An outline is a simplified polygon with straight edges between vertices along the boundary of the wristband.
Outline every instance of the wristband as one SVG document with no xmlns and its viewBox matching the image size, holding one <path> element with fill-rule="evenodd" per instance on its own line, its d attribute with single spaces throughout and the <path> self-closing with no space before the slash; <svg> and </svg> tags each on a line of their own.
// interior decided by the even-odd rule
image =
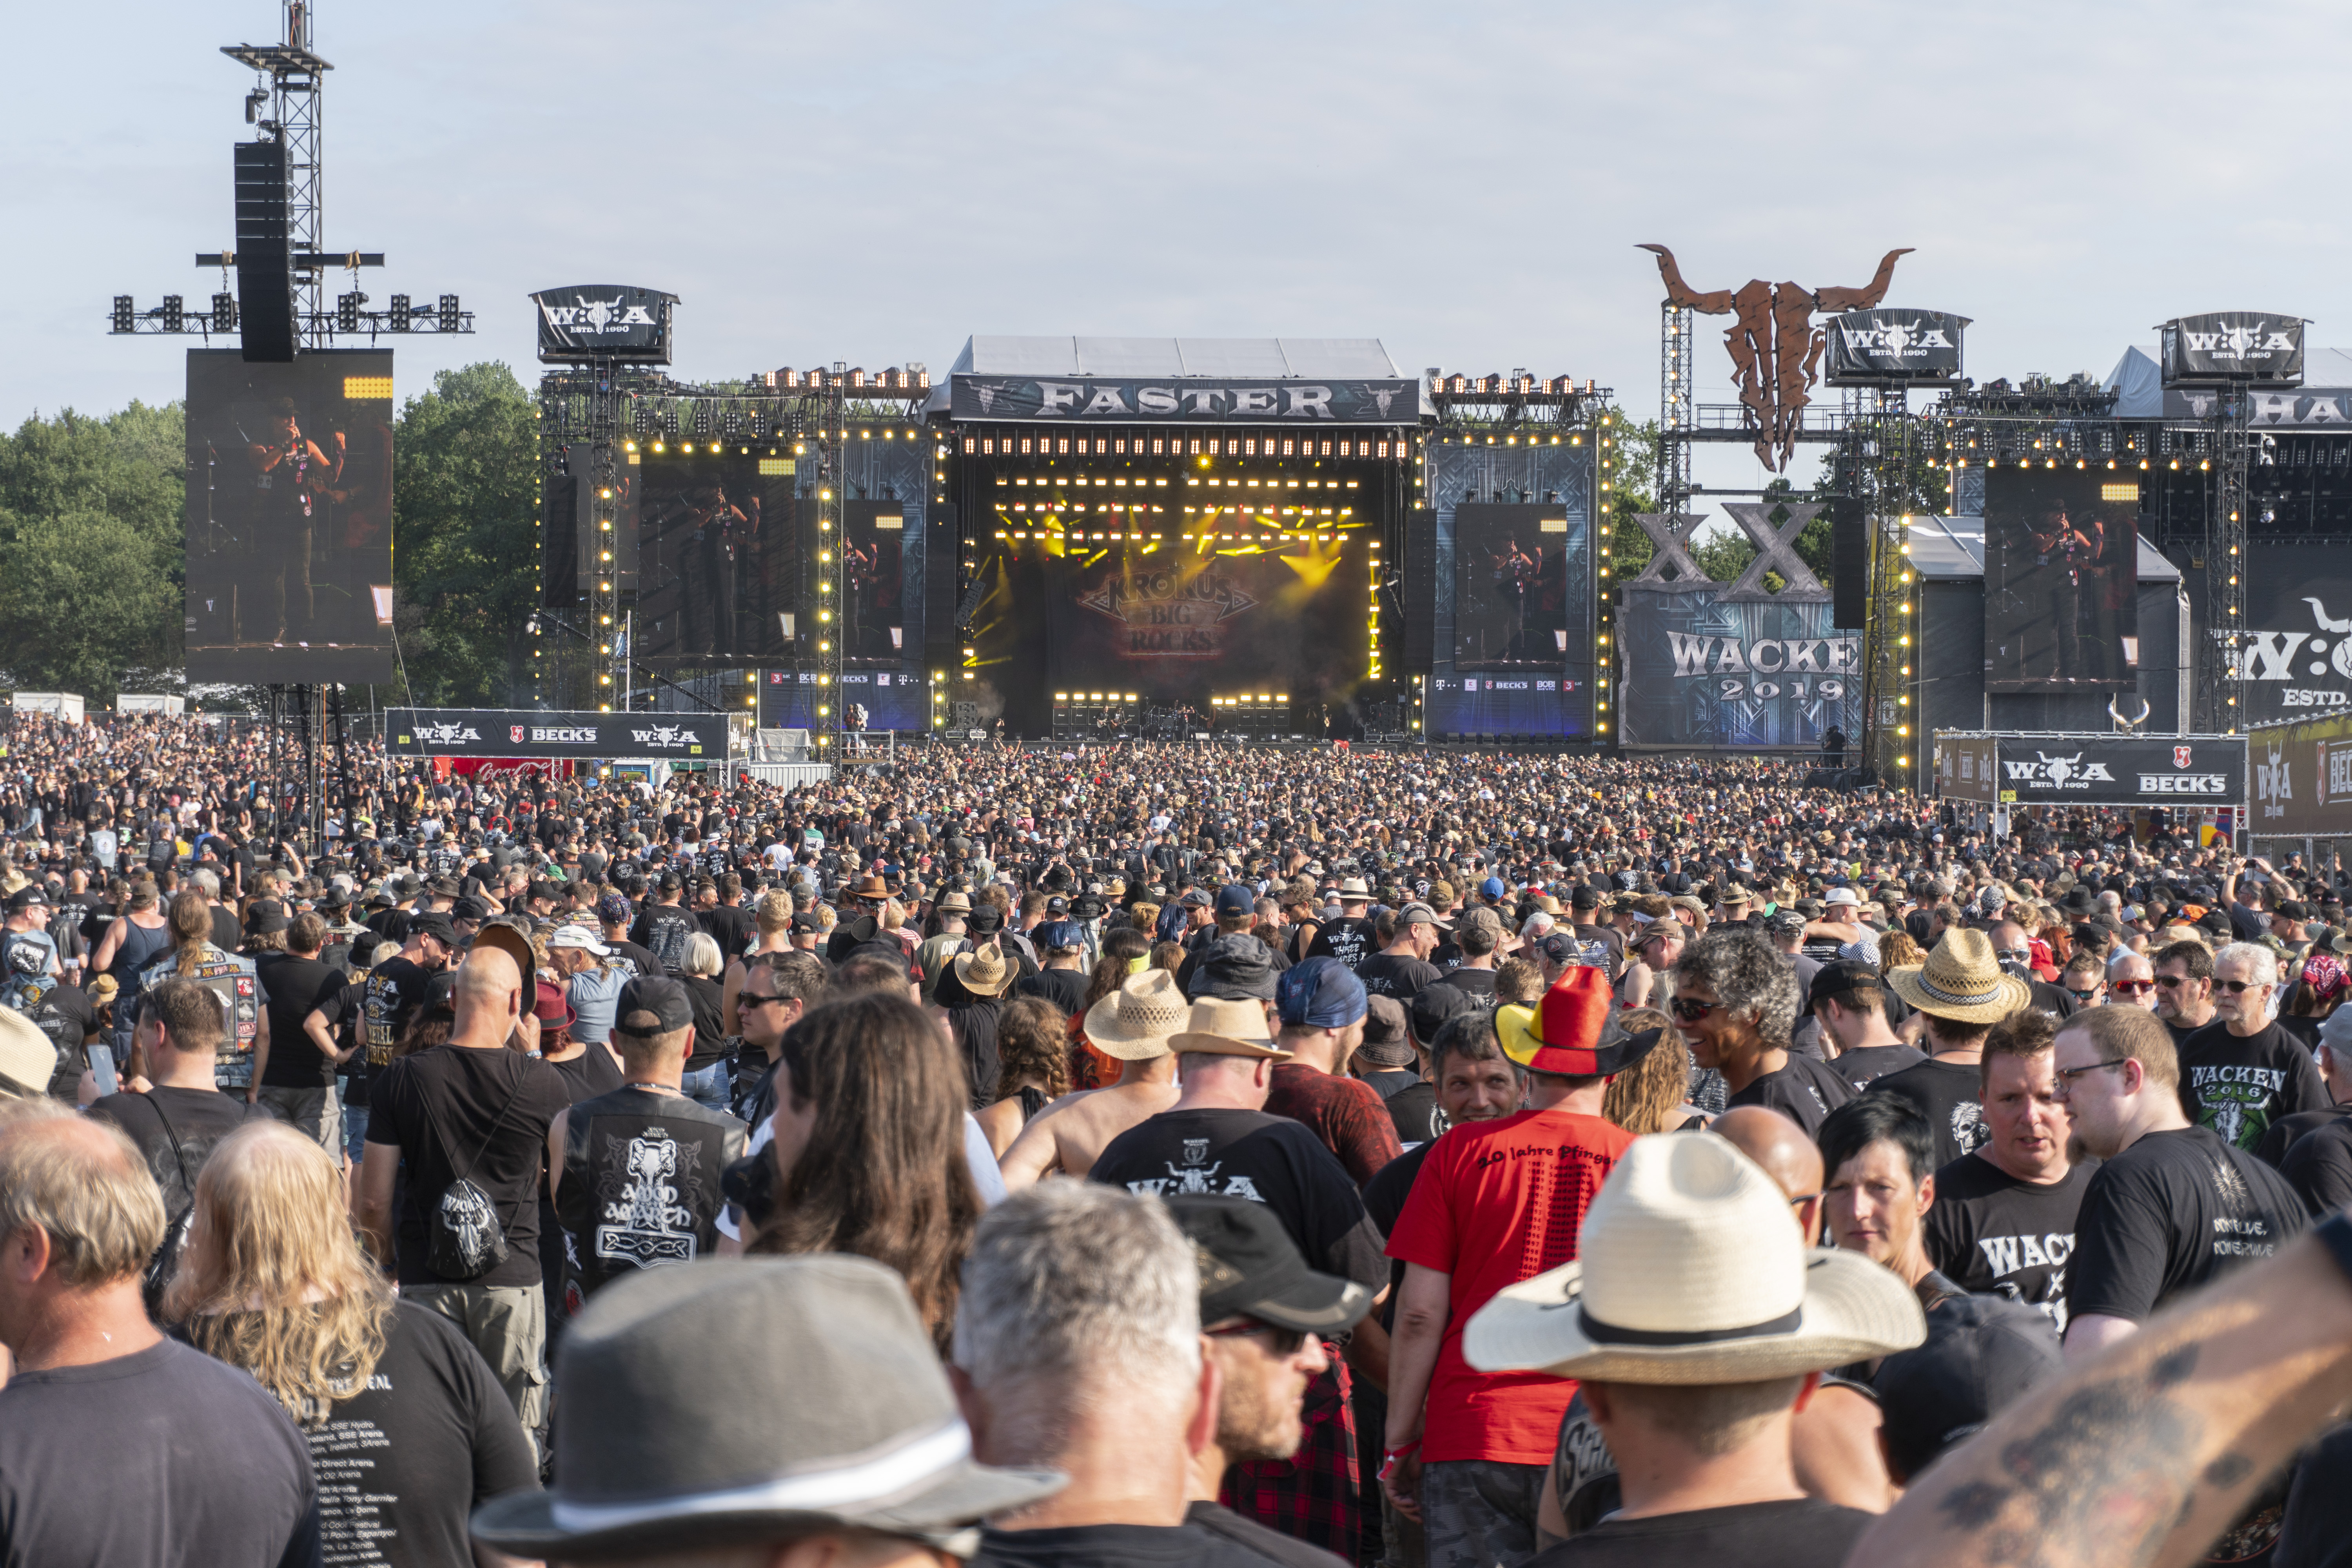
<svg viewBox="0 0 2352 1568">
<path fill-rule="evenodd" d="M 2340 1210 L 2313 1228 L 2312 1235 L 2325 1247 L 2348 1280 L 2352 1280 L 2352 1214 Z"/>
</svg>

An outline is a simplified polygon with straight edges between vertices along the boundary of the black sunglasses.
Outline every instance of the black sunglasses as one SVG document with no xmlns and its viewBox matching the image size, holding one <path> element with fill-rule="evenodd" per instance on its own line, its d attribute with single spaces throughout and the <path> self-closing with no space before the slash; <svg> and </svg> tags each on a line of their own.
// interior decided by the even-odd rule
<svg viewBox="0 0 2352 1568">
<path fill-rule="evenodd" d="M 738 1008 L 763 1006 L 772 1004 L 781 1004 L 788 1000 L 779 995 L 770 994 L 763 995 L 745 993 L 738 994 Z"/>
<path fill-rule="evenodd" d="M 1297 1354 L 1305 1345 L 1308 1335 L 1303 1331 L 1283 1328 L 1249 1318 L 1244 1318 L 1234 1322 L 1202 1331 L 1211 1337 L 1233 1337 L 1265 1336 L 1268 1350 L 1278 1359 Z"/>
<path fill-rule="evenodd" d="M 1695 1022 L 1717 1010 L 1723 1005 L 1702 1003 L 1676 996 L 1670 1004 L 1670 1009 L 1676 1019 L 1685 1023 Z"/>
<path fill-rule="evenodd" d="M 2252 987 L 2267 983 L 2251 982 L 2233 979 L 2230 980 L 2218 980 L 2214 983 L 2217 988 L 2228 991 L 2233 994 L 2241 994 Z"/>
</svg>

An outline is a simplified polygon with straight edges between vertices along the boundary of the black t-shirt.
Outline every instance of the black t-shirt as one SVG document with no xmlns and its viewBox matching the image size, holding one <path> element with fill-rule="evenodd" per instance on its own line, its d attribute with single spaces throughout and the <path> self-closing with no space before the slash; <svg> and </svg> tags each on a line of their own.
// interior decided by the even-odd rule
<svg viewBox="0 0 2352 1568">
<path fill-rule="evenodd" d="M 1612 982 L 1621 975 L 1624 966 L 1624 937 L 1612 925 L 1596 925 L 1580 921 L 1570 926 L 1571 933 L 1580 944 L 1588 947 L 1596 941 L 1608 950 L 1609 956 L 1609 973 Z"/>
<path fill-rule="evenodd" d="M 1355 970 L 1368 994 L 1390 996 L 1404 1005 L 1424 988 L 1438 983 L 1444 977 L 1434 965 L 1411 956 L 1381 952 L 1367 958 Z"/>
<path fill-rule="evenodd" d="M 1330 956 L 1353 968 L 1377 952 L 1377 931 L 1370 919 L 1341 917 L 1322 923 L 1314 941 L 1308 945 L 1307 956 Z"/>
<path fill-rule="evenodd" d="M 1496 1005 L 1496 971 L 1488 968 L 1474 968 L 1465 964 L 1447 971 L 1439 984 L 1449 986 L 1472 997 L 1490 1012 Z"/>
<path fill-rule="evenodd" d="M 322 1562 L 319 1489 L 305 1441 L 285 1411 L 250 1375 L 167 1338 L 143 1351 L 95 1363 L 16 1373 L 0 1392 L 0 1562 L 23 1565 L 145 1563 L 318 1565 Z M 98 1490 L 92 1461 L 102 1456 L 107 1485 Z"/>
<path fill-rule="evenodd" d="M 983 1530 L 978 1552 L 970 1561 L 971 1568 L 1264 1568 L 1266 1559 L 1227 1536 L 1188 1524 L 1172 1527 L 1108 1524 L 1020 1531 Z"/>
<path fill-rule="evenodd" d="M 2352 1474 L 2352 1423 L 2336 1426 L 2303 1455 L 2289 1490 L 2273 1568 L 2352 1568 L 2352 1489 L 2343 1485 L 2346 1475 Z"/>
<path fill-rule="evenodd" d="M 563 1171 L 555 1203 L 562 1226 L 564 1277 L 583 1299 L 616 1278 L 641 1269 L 684 1264 L 713 1255 L 722 1173 L 745 1152 L 746 1124 L 682 1095 L 627 1085 L 572 1106 L 566 1116 Z"/>
<path fill-rule="evenodd" d="M 740 906 L 721 904 L 696 912 L 703 930 L 718 942 L 723 959 L 740 957 L 751 942 L 754 926 L 753 917 L 749 910 Z"/>
<path fill-rule="evenodd" d="M 1980 1148 L 1990 1137 L 1982 1111 L 1980 1067 L 1976 1063 L 1946 1062 L 1932 1058 L 1873 1080 L 1870 1091 L 1897 1094 L 1910 1100 L 1927 1119 L 1935 1135 L 1937 1169 Z"/>
<path fill-rule="evenodd" d="M 2224 1140 L 2248 1152 L 2260 1145 L 2273 1121 L 2290 1113 L 2327 1110 L 2333 1104 L 2308 1049 L 2273 1022 L 2254 1036 L 2242 1037 L 2230 1032 L 2227 1024 L 2218 1019 L 2180 1043 L 2179 1050 L 2183 1110 L 2192 1122 L 2213 1128 Z"/>
<path fill-rule="evenodd" d="M 1384 1238 L 1392 1231 L 1410 1196 L 1411 1189 L 1435 1139 L 1410 1148 L 1373 1174 L 1362 1188 L 1362 1200 L 1368 1216 Z M 1390 1295 L 1377 1310 L 1383 1328 L 1391 1326 L 1406 1268 L 1403 1259 L 1390 1259 Z"/>
<path fill-rule="evenodd" d="M 304 1428 L 319 1484 L 326 1555 L 331 1563 L 382 1563 L 412 1568 L 470 1562 L 468 1520 L 474 1507 L 498 1495 L 538 1488 L 537 1458 L 510 1403 L 481 1356 L 452 1321 L 428 1308 L 401 1301 L 385 1322 L 385 1347 L 364 1389 L 336 1404 L 323 1426 Z"/>
<path fill-rule="evenodd" d="M 336 1065 L 320 1052 L 301 1026 L 311 1011 L 330 997 L 340 997 L 345 985 L 342 973 L 319 959 L 272 953 L 257 959 L 257 970 L 268 996 L 269 1053 L 260 1081 L 267 1087 L 319 1088 L 332 1083 Z"/>
<path fill-rule="evenodd" d="M 1013 988 L 1014 994 L 1039 997 L 1047 1001 L 1066 1016 L 1076 1014 L 1083 1004 L 1089 984 L 1087 975 L 1081 970 L 1045 968 L 1016 982 Z"/>
<path fill-rule="evenodd" d="M 441 1045 L 399 1059 L 373 1078 L 367 1142 L 399 1148 L 406 1164 L 406 1180 L 395 1226 L 400 1285 L 449 1284 L 428 1268 L 428 1215 L 460 1171 L 488 1195 L 503 1227 L 509 1252 L 504 1262 L 468 1283 L 494 1286 L 533 1286 L 541 1284 L 538 1196 L 547 1136 L 553 1117 L 570 1103 L 562 1077 L 545 1063 L 508 1051 Z"/>
<path fill-rule="evenodd" d="M 1760 1076 L 1727 1100 L 1727 1109 L 1755 1105 L 1775 1108 L 1797 1121 L 1809 1137 L 1814 1136 L 1831 1111 L 1856 1097 L 1855 1088 L 1825 1063 L 1790 1052 L 1782 1068 Z"/>
<path fill-rule="evenodd" d="M 2281 1174 L 2202 1126 L 2147 1133 L 2095 1173 L 2077 1216 L 2077 1239 L 2067 1286 L 2069 1318 L 2095 1312 L 2139 1323 L 2174 1297 L 2252 1258 L 2270 1256 L 2307 1224 L 2304 1205 Z"/>
<path fill-rule="evenodd" d="M 1312 1267 L 1355 1280 L 1376 1292 L 1389 1276 L 1383 1237 L 1366 1215 L 1364 1204 L 1338 1158 L 1301 1122 L 1259 1111 L 1217 1109 L 1166 1111 L 1150 1118 L 1110 1142 L 1091 1169 L 1090 1179 L 1147 1194 L 1231 1196 L 1264 1203 L 1275 1212 Z"/>
<path fill-rule="evenodd" d="M 235 910 L 226 906 L 215 905 L 210 911 L 212 930 L 210 941 L 225 952 L 236 952 L 243 941 L 243 934 Z"/>
<path fill-rule="evenodd" d="M 632 942 L 607 940 L 605 944 L 609 952 L 607 964 L 619 970 L 627 977 L 643 977 L 657 975 L 665 973 L 661 964 L 652 952 Z"/>
<path fill-rule="evenodd" d="M 2022 1181 L 2003 1172 L 1980 1152 L 1955 1161 L 1937 1171 L 1935 1200 L 1922 1224 L 1922 1239 L 1932 1265 L 1972 1294 L 1995 1294 L 2035 1307 L 2050 1318 L 2061 1335 L 2067 1325 L 2067 1262 L 2075 1247 L 2076 1218 L 2098 1161 L 2074 1164 L 2060 1181 L 2044 1184 Z"/>
<path fill-rule="evenodd" d="M 2352 1102 L 2341 1102 L 2323 1110 L 2295 1112 L 2275 1119 L 2254 1151 L 2257 1156 L 2274 1168 L 2282 1168 L 2286 1154 L 2293 1145 L 2310 1133 L 2352 1114 Z"/>
<path fill-rule="evenodd" d="M 2352 1203 L 2352 1121 L 2339 1118 L 2295 1142 L 2281 1165 L 2281 1175 L 2303 1200 L 2310 1215 L 2316 1220 Z"/>
<path fill-rule="evenodd" d="M 563 1059 L 544 1062 L 561 1074 L 571 1105 L 618 1089 L 625 1079 L 619 1061 L 605 1043 L 589 1043 L 579 1054 Z"/>
<path fill-rule="evenodd" d="M 112 1122 L 131 1138 L 162 1191 L 166 1215 L 174 1220 L 191 1206 L 195 1181 L 215 1144 L 247 1120 L 268 1115 L 267 1111 L 247 1103 L 241 1094 L 164 1085 L 139 1093 L 126 1091 L 98 1100 L 89 1112 Z"/>
<path fill-rule="evenodd" d="M 732 1045 L 723 1031 L 723 992 L 720 983 L 708 975 L 679 976 L 679 984 L 687 991 L 693 1017 L 694 1037 L 684 1070 L 703 1071 L 727 1058 Z"/>
<path fill-rule="evenodd" d="M 1186 1523 L 1240 1548 L 1259 1558 L 1293 1568 L 1345 1568 L 1345 1560 L 1294 1536 L 1283 1534 L 1218 1504 L 1205 1500 L 1191 1501 L 1185 1513 Z"/>
<path fill-rule="evenodd" d="M 97 1011 L 83 990 L 67 981 L 26 976 L 18 985 L 12 1004 L 47 1037 L 58 1055 L 47 1089 L 54 1097 L 71 1102 L 78 1089 L 80 1074 L 87 1063 L 85 1044 L 98 1029 Z"/>
<path fill-rule="evenodd" d="M 362 1048 L 356 1059 L 365 1062 L 370 1071 L 379 1073 L 393 1061 L 393 1052 L 412 1016 L 422 1004 L 430 977 L 426 970 L 411 960 L 396 956 L 374 966 L 359 984 L 323 994 L 315 1005 L 327 1014 L 331 1027 L 341 1024 L 356 1005 Z"/>
<path fill-rule="evenodd" d="M 669 975 L 677 973 L 685 960 L 688 940 L 700 929 L 692 913 L 674 905 L 650 905 L 640 913 L 629 934 L 632 942 L 644 947 Z"/>
<path fill-rule="evenodd" d="M 1409 1149 L 1433 1140 L 1444 1131 L 1447 1121 L 1438 1104 L 1434 1086 L 1425 1081 L 1416 1081 L 1387 1097 L 1385 1103 L 1401 1143 Z"/>
<path fill-rule="evenodd" d="M 1525 1568 L 1836 1568 L 1876 1516 L 1808 1498 L 1694 1510 L 1631 1520 L 1612 1518 L 1527 1560 Z"/>
<path fill-rule="evenodd" d="M 1866 1089 L 1882 1078 L 1916 1066 L 1927 1060 L 1926 1054 L 1910 1046 L 1897 1045 L 1869 1047 L 1844 1052 L 1827 1064 L 1832 1071 L 1853 1086 L 1857 1092 Z"/>
</svg>

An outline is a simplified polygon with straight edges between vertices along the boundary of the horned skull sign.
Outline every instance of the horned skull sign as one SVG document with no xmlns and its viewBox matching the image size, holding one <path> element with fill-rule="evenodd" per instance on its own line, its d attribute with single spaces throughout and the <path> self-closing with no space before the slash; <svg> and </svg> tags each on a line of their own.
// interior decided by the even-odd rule
<svg viewBox="0 0 2352 1568">
<path fill-rule="evenodd" d="M 1793 449 L 1825 344 L 1824 333 L 1811 321 L 1814 310 L 1833 313 L 1877 307 L 1885 296 L 1897 258 L 1911 247 L 1893 249 L 1883 258 L 1870 284 L 1861 288 L 1827 288 L 1811 291 L 1793 282 L 1772 284 L 1755 279 L 1736 290 L 1696 291 L 1685 285 L 1671 250 L 1662 245 L 1643 244 L 1637 247 L 1655 253 L 1670 306 L 1705 314 L 1732 314 L 1736 324 L 1725 334 L 1741 400 L 1759 433 L 1754 447 L 1760 460 L 1776 471 L 1783 470 Z"/>
</svg>

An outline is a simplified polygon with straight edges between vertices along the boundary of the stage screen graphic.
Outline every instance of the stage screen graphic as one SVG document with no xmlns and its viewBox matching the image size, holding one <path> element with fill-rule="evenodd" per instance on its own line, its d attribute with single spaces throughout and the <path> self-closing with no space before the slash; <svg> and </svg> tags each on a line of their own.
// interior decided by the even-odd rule
<svg viewBox="0 0 2352 1568">
<path fill-rule="evenodd" d="M 635 657 L 654 661 L 768 660 L 786 656 L 780 614 L 793 611 L 797 577 L 794 481 L 783 459 L 755 455 L 684 455 L 645 453 L 637 472 L 639 594 L 635 610 Z"/>
<path fill-rule="evenodd" d="M 1985 683 L 1989 692 L 2039 692 L 2129 688 L 2136 683 L 2137 661 L 2137 592 L 2138 482 L 2111 469 L 1991 468 L 1985 475 L 1986 563 Z"/>
<path fill-rule="evenodd" d="M 1843 731 L 1852 751 L 1861 743 L 1861 636 L 1833 627 L 1833 605 L 1828 600 L 1721 602 L 1717 584 L 1685 592 L 1624 591 L 1620 624 L 1624 659 L 1620 703 L 1622 738 L 1624 746 L 1816 750 L 1832 726 Z"/>
<path fill-rule="evenodd" d="M 845 662 L 867 661 L 896 666 L 901 662 L 908 634 L 905 616 L 904 566 L 905 508 L 901 502 L 849 500 L 843 505 L 843 651 Z"/>
<path fill-rule="evenodd" d="M 1184 703 L 1206 710 L 1214 696 L 1248 692 L 1288 695 L 1293 725 L 1322 734 L 1322 710 L 1337 710 L 1350 699 L 1368 670 L 1370 539 L 1366 534 L 1330 534 L 1280 545 L 1227 545 L 1205 551 L 1181 543 L 1076 550 L 1053 559 L 1046 572 L 1055 608 L 1048 628 L 1048 679 L 1057 688 L 1115 685 L 1154 703 Z"/>
<path fill-rule="evenodd" d="M 1536 666 L 1557 672 L 1566 659 L 1568 511 L 1563 506 L 1462 502 L 1454 508 L 1454 666 L 1459 670 L 1481 670 Z"/>
<path fill-rule="evenodd" d="M 239 350 L 192 350 L 188 355 L 185 648 L 190 681 L 242 683 L 383 683 L 394 679 L 392 543 L 394 357 L 390 350 L 306 352 L 289 363 L 246 363 Z"/>
<path fill-rule="evenodd" d="M 2352 542 L 2256 541 L 2249 546 L 2245 676 L 2246 722 L 2260 723 L 2305 719 L 2319 713 L 2352 711 Z"/>
</svg>

